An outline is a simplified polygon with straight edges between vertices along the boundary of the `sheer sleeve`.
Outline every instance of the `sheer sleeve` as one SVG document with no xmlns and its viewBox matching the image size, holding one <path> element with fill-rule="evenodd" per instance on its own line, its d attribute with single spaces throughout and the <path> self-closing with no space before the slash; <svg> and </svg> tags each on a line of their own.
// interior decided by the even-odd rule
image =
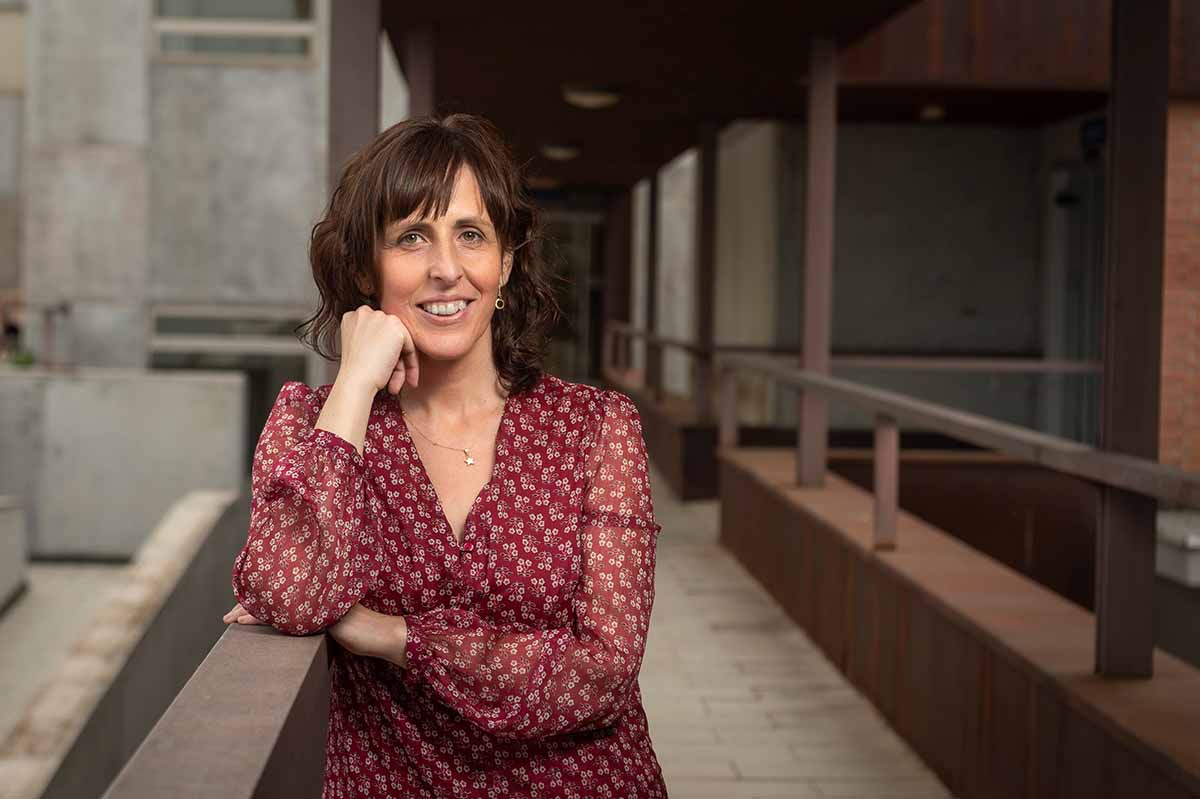
<svg viewBox="0 0 1200 799">
<path fill-rule="evenodd" d="M 572 598 L 572 626 L 526 632 L 509 632 L 497 629 L 466 608 L 441 608 L 406 617 L 408 628 L 406 683 L 425 685 L 472 723 L 501 738 L 533 738 L 607 726 L 618 720 L 636 699 L 636 682 L 644 651 L 653 600 L 657 535 L 662 527 L 654 521 L 644 440 L 638 411 L 626 394 L 607 389 L 599 395 L 602 414 L 585 466 L 588 477 L 581 514 L 579 535 L 583 562 L 581 579 Z"/>
<path fill-rule="evenodd" d="M 232 585 L 236 598 L 252 616 L 292 635 L 307 635 L 333 624 L 366 594 L 379 575 L 379 564 L 375 555 L 382 509 L 374 491 L 368 485 L 364 461 L 353 444 L 333 433 L 314 426 L 322 405 L 315 391 L 303 383 L 291 380 L 283 386 L 258 441 L 252 463 L 250 523 L 247 542 L 234 561 Z"/>
</svg>

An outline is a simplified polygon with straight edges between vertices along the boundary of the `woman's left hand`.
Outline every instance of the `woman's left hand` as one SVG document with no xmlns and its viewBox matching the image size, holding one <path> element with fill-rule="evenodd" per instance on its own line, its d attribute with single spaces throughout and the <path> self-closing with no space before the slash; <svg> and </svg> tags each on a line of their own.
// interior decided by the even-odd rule
<svg viewBox="0 0 1200 799">
<path fill-rule="evenodd" d="M 401 666 L 406 665 L 406 637 L 407 629 L 404 617 L 378 613 L 356 603 L 338 622 L 328 628 L 327 632 L 343 647 L 354 654 L 384 659 Z"/>
<path fill-rule="evenodd" d="M 378 613 L 356 603 L 340 620 L 326 630 L 342 647 L 357 655 L 382 658 L 401 666 L 406 666 L 406 639 L 407 627 L 403 617 Z M 222 619 L 227 623 L 250 624 L 264 624 L 249 613 L 238 603 Z"/>
</svg>

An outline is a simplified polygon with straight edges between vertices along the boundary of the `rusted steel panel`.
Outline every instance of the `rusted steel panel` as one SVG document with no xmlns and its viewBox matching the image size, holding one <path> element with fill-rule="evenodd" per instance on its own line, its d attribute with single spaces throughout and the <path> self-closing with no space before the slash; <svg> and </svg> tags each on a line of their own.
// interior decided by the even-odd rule
<svg viewBox="0 0 1200 799">
<path fill-rule="evenodd" d="M 802 625 L 824 650 L 843 651 L 842 668 L 960 799 L 995 797 L 1200 796 L 1200 770 L 1191 759 L 1190 698 L 1175 699 L 1171 692 L 1191 690 L 1193 674 L 1164 659 L 1164 683 L 1152 691 L 1143 682 L 1113 683 L 1088 674 L 1088 635 L 1079 633 L 1085 614 L 1067 603 L 1043 599 L 1044 592 L 1030 585 L 1028 595 L 1011 596 L 980 588 L 980 580 L 1013 590 L 1019 580 L 1001 566 L 988 567 L 966 548 L 934 538 L 911 518 L 909 530 L 921 554 L 936 559 L 936 568 L 915 565 L 912 551 L 874 554 L 860 516 L 870 509 L 870 498 L 860 494 L 856 504 L 840 494 L 832 504 L 825 492 L 858 491 L 832 476 L 834 487 L 812 492 L 778 484 L 790 453 L 731 451 L 722 457 L 722 541 Z M 1012 609 L 1042 608 L 1033 615 L 1012 616 Z M 835 574 L 844 584 L 841 594 L 826 581 Z M 845 627 L 839 635 L 827 629 L 831 622 Z M 870 659 L 873 645 L 878 647 L 877 670 Z M 828 603 L 841 603 L 831 614 Z"/>
<path fill-rule="evenodd" d="M 1060 699 L 1050 687 L 1047 681 L 1043 679 L 1033 685 L 1033 707 L 1028 734 L 1032 737 L 1029 785 L 1031 799 L 1056 799 L 1059 795 L 1058 785 L 1062 756 L 1063 722 L 1064 711 Z"/>
<path fill-rule="evenodd" d="M 843 82 L 855 86 L 957 87 L 967 89 L 1029 88 L 1047 91 L 1085 90 L 1104 91 L 1110 86 L 1111 4 L 1085 0 L 925 0 L 900 13 L 849 47 L 842 56 Z M 1200 6 L 1192 0 L 1171 0 L 1170 89 L 1173 97 L 1200 97 Z"/>
<path fill-rule="evenodd" d="M 982 745 L 987 754 L 987 767 L 980 782 L 980 796 L 997 799 L 1015 799 L 1028 796 L 1028 782 L 1031 758 L 1030 720 L 1033 706 L 1032 685 L 1028 674 L 1019 669 L 1005 656 L 993 654 L 987 658 L 987 672 L 989 676 L 988 696 L 984 700 L 989 712 L 984 720 Z"/>
<path fill-rule="evenodd" d="M 966 668 L 968 640 L 964 632 L 942 614 L 934 613 L 932 617 L 932 644 L 935 655 L 930 672 L 936 699 L 934 710 L 930 715 L 930 764 L 951 790 L 962 784 L 966 742 L 964 735 L 968 707 L 977 700 L 977 685 Z"/>
<path fill-rule="evenodd" d="M 1103 733 L 1089 721 L 1074 713 L 1064 713 L 1063 719 L 1061 753 L 1062 758 L 1059 785 L 1059 795 L 1065 799 L 1090 799 L 1105 795 L 1106 776 L 1104 769 L 1106 751 Z"/>
</svg>

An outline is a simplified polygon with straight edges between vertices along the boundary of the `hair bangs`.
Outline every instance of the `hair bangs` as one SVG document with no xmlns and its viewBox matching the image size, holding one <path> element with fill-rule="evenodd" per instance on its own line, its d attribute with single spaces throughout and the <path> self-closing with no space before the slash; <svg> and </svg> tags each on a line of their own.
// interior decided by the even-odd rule
<svg viewBox="0 0 1200 799">
<path fill-rule="evenodd" d="M 422 137 L 423 141 L 408 143 L 397 142 L 394 153 L 381 153 L 385 165 L 379 174 L 380 181 L 376 220 L 377 235 L 394 222 L 412 217 L 419 219 L 440 217 L 445 214 L 451 200 L 458 171 L 466 161 L 465 155 L 448 137 L 431 135 Z"/>
</svg>

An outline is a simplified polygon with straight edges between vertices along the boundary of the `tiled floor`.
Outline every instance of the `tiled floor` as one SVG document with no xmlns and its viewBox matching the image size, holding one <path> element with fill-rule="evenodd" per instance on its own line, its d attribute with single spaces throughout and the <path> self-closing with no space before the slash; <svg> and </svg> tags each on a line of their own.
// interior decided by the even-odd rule
<svg viewBox="0 0 1200 799">
<path fill-rule="evenodd" d="M 46 678 L 53 674 L 91 620 L 95 599 L 105 595 L 118 584 L 129 567 L 121 564 L 59 563 L 31 563 L 28 567 L 28 585 L 26 590 L 0 619 L 0 688 L 0 741 L 4 741 Z"/>
<path fill-rule="evenodd" d="M 652 477 L 656 516 L 663 527 L 658 548 L 656 596 L 647 651 L 640 680 L 653 743 L 663 767 L 672 799 L 784 799 L 947 799 L 951 794 L 878 714 L 742 567 L 717 542 L 717 502 L 677 502 L 658 473 Z"/>
</svg>

